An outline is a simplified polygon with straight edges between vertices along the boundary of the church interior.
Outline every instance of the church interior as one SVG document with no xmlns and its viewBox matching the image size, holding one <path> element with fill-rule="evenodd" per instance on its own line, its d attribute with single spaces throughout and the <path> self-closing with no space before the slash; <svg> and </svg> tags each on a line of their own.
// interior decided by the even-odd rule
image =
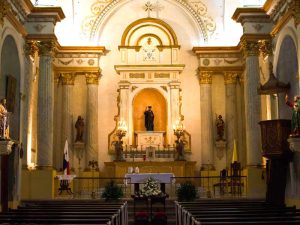
<svg viewBox="0 0 300 225">
<path fill-rule="evenodd" d="M 137 176 L 145 178 L 152 176 L 160 181 L 163 193 L 167 193 L 168 201 L 176 199 L 180 185 L 190 181 L 196 189 L 198 200 L 224 200 L 229 201 L 257 199 L 278 206 L 300 208 L 300 111 L 297 107 L 300 83 L 300 49 L 300 0 L 0 0 L 0 96 L 1 214 L 11 209 L 16 209 L 26 202 L 58 200 L 64 203 L 72 199 L 99 200 L 108 180 L 112 180 L 123 188 L 124 198 L 132 201 L 133 194 L 139 189 Z M 196 217 L 189 218 L 192 222 L 182 222 L 178 215 L 190 206 L 178 203 L 175 207 L 177 224 L 200 224 Z M 123 204 L 119 221 L 105 224 L 131 224 L 123 213 L 131 207 Z"/>
</svg>

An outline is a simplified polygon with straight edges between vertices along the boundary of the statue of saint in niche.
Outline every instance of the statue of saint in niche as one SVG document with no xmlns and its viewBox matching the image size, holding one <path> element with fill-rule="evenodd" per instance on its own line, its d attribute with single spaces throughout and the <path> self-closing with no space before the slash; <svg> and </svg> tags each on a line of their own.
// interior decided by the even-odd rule
<svg viewBox="0 0 300 225">
<path fill-rule="evenodd" d="M 84 125 L 84 119 L 80 116 L 78 116 L 78 118 L 75 124 L 76 132 L 76 137 L 75 142 L 83 142 Z"/>
<path fill-rule="evenodd" d="M 8 112 L 6 106 L 6 100 L 4 97 L 0 102 L 0 139 L 9 139 L 9 135 L 8 130 L 9 130 L 8 117 Z"/>
<path fill-rule="evenodd" d="M 152 110 L 152 106 L 148 106 L 145 111 L 144 113 L 145 119 L 145 127 L 147 131 L 153 131 L 154 129 L 154 114 Z"/>
<path fill-rule="evenodd" d="M 217 141 L 224 140 L 223 135 L 224 137 L 224 126 L 225 124 L 223 120 L 221 115 L 219 115 L 216 121 L 217 133 Z"/>
</svg>

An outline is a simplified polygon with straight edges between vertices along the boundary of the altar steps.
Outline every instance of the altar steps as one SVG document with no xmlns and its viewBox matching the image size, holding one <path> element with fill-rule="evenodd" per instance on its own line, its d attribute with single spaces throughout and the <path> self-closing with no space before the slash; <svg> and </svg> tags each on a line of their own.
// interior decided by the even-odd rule
<svg viewBox="0 0 300 225">
<path fill-rule="evenodd" d="M 165 212 L 167 216 L 168 225 L 174 225 L 176 224 L 175 215 L 175 205 L 174 200 L 166 200 Z M 127 225 L 134 225 L 134 207 L 133 200 L 129 199 L 127 203 L 128 203 L 128 214 L 129 224 Z M 136 213 L 139 212 L 147 212 L 147 208 L 146 204 L 143 204 L 140 203 L 136 204 L 136 210 L 135 208 Z M 155 204 L 153 207 L 153 212 L 155 213 L 159 211 L 159 212 L 163 212 L 164 210 L 164 208 L 162 204 Z M 150 204 L 149 206 L 149 212 L 150 210 Z"/>
</svg>

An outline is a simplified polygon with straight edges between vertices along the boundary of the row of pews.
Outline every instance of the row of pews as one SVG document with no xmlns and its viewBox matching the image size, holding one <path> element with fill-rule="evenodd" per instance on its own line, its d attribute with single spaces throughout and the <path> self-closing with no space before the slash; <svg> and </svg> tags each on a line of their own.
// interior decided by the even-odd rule
<svg viewBox="0 0 300 225">
<path fill-rule="evenodd" d="M 239 200 L 203 200 L 205 201 L 191 202 L 175 202 L 176 214 L 176 225 L 223 225 L 229 224 L 233 225 L 242 224 L 255 224 L 270 225 L 280 224 L 285 225 L 296 224 L 300 224 L 300 210 L 298 210 L 294 207 L 278 206 L 273 206 L 265 202 L 261 201 Z"/>
<path fill-rule="evenodd" d="M 128 209 L 127 202 L 108 203 L 103 201 L 79 200 L 53 200 L 51 201 L 30 201 L 24 202 L 16 209 L 11 209 L 7 212 L 2 212 L 0 215 L 0 224 L 75 224 L 87 224 L 110 225 L 128 225 Z"/>
</svg>

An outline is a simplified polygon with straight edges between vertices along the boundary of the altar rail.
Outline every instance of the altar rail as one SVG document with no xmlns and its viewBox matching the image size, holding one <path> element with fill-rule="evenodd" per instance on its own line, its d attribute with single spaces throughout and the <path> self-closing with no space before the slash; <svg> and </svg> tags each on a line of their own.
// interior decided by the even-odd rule
<svg viewBox="0 0 300 225">
<path fill-rule="evenodd" d="M 219 176 L 196 176 L 194 177 L 172 177 L 169 183 L 165 184 L 166 193 L 168 193 L 171 198 L 176 198 L 176 189 L 184 182 L 190 182 L 195 185 L 198 193 L 198 198 L 242 198 L 247 197 L 247 176 L 228 176 L 220 178 Z M 118 185 L 122 187 L 124 194 L 124 198 L 130 198 L 131 195 L 134 194 L 134 184 L 132 183 L 130 178 L 118 177 L 75 177 L 73 181 L 70 183 L 70 187 L 73 193 L 63 193 L 59 194 L 59 180 L 55 178 L 56 187 L 55 196 L 57 198 L 63 198 L 68 197 L 78 199 L 100 199 L 102 194 L 104 190 L 105 185 L 111 180 L 115 181 Z"/>
</svg>

